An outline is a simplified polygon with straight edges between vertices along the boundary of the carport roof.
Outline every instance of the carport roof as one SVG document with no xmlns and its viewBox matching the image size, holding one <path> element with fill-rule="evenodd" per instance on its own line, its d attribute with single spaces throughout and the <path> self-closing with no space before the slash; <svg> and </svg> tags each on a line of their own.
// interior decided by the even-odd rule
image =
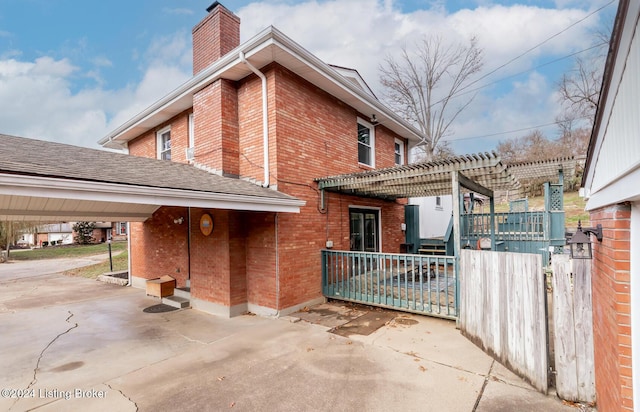
<svg viewBox="0 0 640 412">
<path fill-rule="evenodd" d="M 483 187 L 494 191 L 499 190 L 521 190 L 521 185 L 510 173 L 508 168 L 502 163 L 499 156 L 493 152 L 466 155 L 428 162 L 424 162 L 383 169 L 378 169 L 362 172 L 328 177 L 316 179 L 320 189 L 335 191 L 361 196 L 375 197 L 389 199 L 446 195 L 452 193 L 452 182 L 451 173 L 460 173 Z"/>
<path fill-rule="evenodd" d="M 285 194 L 240 179 L 221 176 L 190 165 L 50 142 L 0 134 L 0 218 L 10 220 L 57 220 L 144 221 L 160 206 L 185 206 L 259 211 L 298 212 L 304 202 Z"/>
</svg>

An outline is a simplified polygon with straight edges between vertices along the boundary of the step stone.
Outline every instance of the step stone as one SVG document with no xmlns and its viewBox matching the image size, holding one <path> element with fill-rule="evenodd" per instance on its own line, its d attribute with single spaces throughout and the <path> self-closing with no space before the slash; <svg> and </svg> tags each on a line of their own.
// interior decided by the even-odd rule
<svg viewBox="0 0 640 412">
<path fill-rule="evenodd" d="M 174 288 L 174 292 L 173 295 L 176 296 L 187 299 L 190 299 L 190 288 L 188 287 L 182 287 L 180 288 Z"/>
<path fill-rule="evenodd" d="M 162 298 L 162 303 L 179 309 L 186 308 L 190 307 L 190 303 L 189 299 L 184 298 L 174 295 Z"/>
</svg>

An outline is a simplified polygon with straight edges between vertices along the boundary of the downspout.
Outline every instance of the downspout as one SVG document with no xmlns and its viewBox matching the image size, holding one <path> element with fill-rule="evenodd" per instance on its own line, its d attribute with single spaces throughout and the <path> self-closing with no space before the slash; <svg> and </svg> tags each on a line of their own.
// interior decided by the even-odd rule
<svg viewBox="0 0 640 412">
<path fill-rule="evenodd" d="M 126 286 L 133 286 L 132 283 L 132 269 L 131 260 L 132 256 L 131 249 L 131 239 L 130 222 L 127 222 L 126 226 L 127 234 L 127 251 L 128 257 L 127 255 L 128 277 L 128 285 Z"/>
<path fill-rule="evenodd" d="M 240 60 L 250 68 L 252 72 L 256 74 L 261 79 L 262 85 L 262 101 L 263 123 L 263 132 L 264 174 L 264 178 L 263 187 L 269 187 L 270 183 L 269 162 L 269 144 L 267 100 L 267 80 L 265 75 L 249 62 L 246 60 L 244 52 L 240 51 L 239 56 Z"/>
<path fill-rule="evenodd" d="M 192 232 L 191 223 L 192 225 L 191 218 L 191 207 L 188 207 L 188 223 L 187 246 L 187 283 L 189 284 L 185 285 L 190 288 L 191 272 L 191 242 Z"/>
<path fill-rule="evenodd" d="M 278 232 L 278 212 L 275 215 L 275 237 L 276 259 L 275 263 L 276 277 L 276 317 L 279 317 L 281 312 L 280 307 L 280 290 L 279 267 L 279 255 Z"/>
</svg>

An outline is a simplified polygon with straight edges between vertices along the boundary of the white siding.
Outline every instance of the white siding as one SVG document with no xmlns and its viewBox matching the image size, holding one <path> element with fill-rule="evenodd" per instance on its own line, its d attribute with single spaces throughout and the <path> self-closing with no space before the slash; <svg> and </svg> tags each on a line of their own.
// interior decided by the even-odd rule
<svg viewBox="0 0 640 412">
<path fill-rule="evenodd" d="M 446 196 L 441 196 L 441 208 L 436 207 L 436 197 L 413 198 L 409 199 L 409 203 L 413 205 L 419 205 L 420 233 L 420 238 L 427 238 L 440 237 L 444 236 L 449 224 L 452 214 L 452 198 L 450 194 Z"/>
<path fill-rule="evenodd" d="M 640 166 L 640 114 L 638 108 L 638 98 L 640 91 L 640 43 L 636 34 L 632 40 L 625 65 L 622 60 L 617 63 L 624 67 L 621 80 L 616 89 L 610 89 L 608 98 L 614 101 L 609 119 L 603 119 L 604 123 L 601 127 L 606 127 L 605 134 L 608 138 L 603 140 L 599 153 L 595 153 L 597 157 L 591 189 L 591 193 L 597 192 Z M 623 57 L 627 50 L 621 49 L 618 58 Z"/>
</svg>

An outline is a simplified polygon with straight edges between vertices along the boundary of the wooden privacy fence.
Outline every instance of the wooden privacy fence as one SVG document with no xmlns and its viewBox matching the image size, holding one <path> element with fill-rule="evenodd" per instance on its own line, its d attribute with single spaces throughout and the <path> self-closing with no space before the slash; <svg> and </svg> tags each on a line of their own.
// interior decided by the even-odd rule
<svg viewBox="0 0 640 412">
<path fill-rule="evenodd" d="M 536 254 L 513 253 L 467 250 L 460 250 L 460 313 L 459 320 L 461 332 L 469 339 L 540 391 L 546 393 L 548 389 L 547 313 L 546 306 L 546 289 L 541 256 Z"/>
<path fill-rule="evenodd" d="M 571 260 L 567 255 L 552 255 L 553 277 L 553 307 L 554 355 L 556 370 L 556 390 L 559 397 L 568 401 L 593 403 L 596 399 L 594 362 L 591 272 L 591 260 Z"/>
</svg>

